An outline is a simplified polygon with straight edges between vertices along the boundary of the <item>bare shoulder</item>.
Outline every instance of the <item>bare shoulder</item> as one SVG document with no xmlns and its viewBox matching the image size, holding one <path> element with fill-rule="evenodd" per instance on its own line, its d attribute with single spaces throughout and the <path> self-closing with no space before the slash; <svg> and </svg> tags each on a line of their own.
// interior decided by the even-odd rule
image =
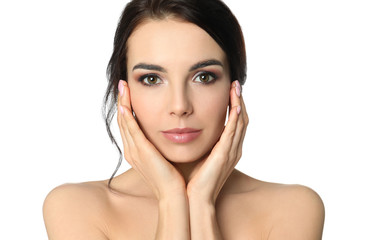
<svg viewBox="0 0 366 240">
<path fill-rule="evenodd" d="M 273 227 L 270 235 L 271 239 L 284 239 L 284 235 L 289 239 L 321 239 L 322 235 L 325 213 L 323 202 L 319 195 L 315 191 L 308 187 L 300 185 L 287 185 L 275 184 L 273 187 L 274 189 L 272 194 L 274 199 L 272 207 L 273 207 Z"/>
<path fill-rule="evenodd" d="M 45 199 L 43 209 L 44 219 L 48 235 L 50 240 L 65 239 L 93 239 L 98 240 L 107 239 L 105 235 L 106 229 L 102 228 L 105 210 L 108 206 L 108 199 L 104 182 L 86 182 L 88 183 L 69 184 L 65 184 L 57 187 L 50 192 Z"/>
<path fill-rule="evenodd" d="M 251 188 L 241 194 L 246 197 L 242 199 L 255 199 L 254 205 L 263 209 L 267 212 L 267 223 L 269 226 L 268 239 L 277 240 L 275 239 L 310 240 L 308 239 L 315 240 L 321 239 L 322 235 L 325 213 L 323 202 L 319 195 L 315 191 L 308 187 L 301 185 L 291 185 L 272 183 L 260 181 L 246 176 L 245 180 Z"/>
</svg>

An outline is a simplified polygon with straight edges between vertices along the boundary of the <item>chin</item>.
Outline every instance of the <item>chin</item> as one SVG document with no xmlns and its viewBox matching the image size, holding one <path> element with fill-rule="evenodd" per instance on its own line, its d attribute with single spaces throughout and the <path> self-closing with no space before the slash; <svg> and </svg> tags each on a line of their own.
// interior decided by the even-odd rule
<svg viewBox="0 0 366 240">
<path fill-rule="evenodd" d="M 197 158 L 181 157 L 172 157 L 170 158 L 166 156 L 164 156 L 166 160 L 167 159 L 169 162 L 176 163 L 191 163 L 196 161 L 202 158 Z"/>
<path fill-rule="evenodd" d="M 191 149 L 177 148 L 179 149 L 169 149 L 165 151 L 164 150 L 160 151 L 164 158 L 173 163 L 191 163 L 197 161 L 199 161 L 206 157 L 208 152 L 212 149 L 206 148 L 208 149 L 201 149 L 203 148 L 193 150 Z"/>
</svg>

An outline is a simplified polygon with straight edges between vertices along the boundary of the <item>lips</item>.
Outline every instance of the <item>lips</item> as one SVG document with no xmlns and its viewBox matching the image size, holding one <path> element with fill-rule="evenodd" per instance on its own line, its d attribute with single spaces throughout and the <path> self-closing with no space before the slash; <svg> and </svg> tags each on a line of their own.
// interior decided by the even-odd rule
<svg viewBox="0 0 366 240">
<path fill-rule="evenodd" d="M 177 128 L 169 130 L 166 131 L 162 131 L 163 136 L 167 138 L 169 140 L 175 143 L 187 143 L 192 141 L 198 137 L 201 134 L 202 130 L 190 128 Z"/>
</svg>

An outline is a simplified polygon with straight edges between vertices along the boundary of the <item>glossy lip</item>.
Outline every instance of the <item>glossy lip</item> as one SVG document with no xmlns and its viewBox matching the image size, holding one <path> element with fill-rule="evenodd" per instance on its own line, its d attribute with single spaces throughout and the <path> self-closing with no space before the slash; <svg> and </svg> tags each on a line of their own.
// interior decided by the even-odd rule
<svg viewBox="0 0 366 240">
<path fill-rule="evenodd" d="M 198 137 L 201 134 L 202 130 L 190 128 L 175 128 L 166 131 L 162 131 L 162 134 L 169 140 L 175 143 L 187 143 L 192 141 Z"/>
</svg>

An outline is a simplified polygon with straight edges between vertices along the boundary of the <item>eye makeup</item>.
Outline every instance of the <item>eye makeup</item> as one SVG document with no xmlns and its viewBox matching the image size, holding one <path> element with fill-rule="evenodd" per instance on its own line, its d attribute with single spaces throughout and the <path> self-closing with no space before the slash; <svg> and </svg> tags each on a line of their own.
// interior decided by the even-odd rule
<svg viewBox="0 0 366 240">
<path fill-rule="evenodd" d="M 212 72 L 208 71 L 201 71 L 196 74 L 195 74 L 193 78 L 193 82 L 208 85 L 206 84 L 211 84 L 215 82 L 218 78 L 216 74 Z M 200 79 L 198 81 L 194 81 L 198 78 Z"/>
<path fill-rule="evenodd" d="M 205 84 L 203 85 L 213 84 L 218 78 L 216 74 L 212 72 L 206 71 L 201 71 L 194 75 L 192 79 L 193 82 L 199 84 Z M 153 74 L 149 73 L 151 74 L 145 74 L 141 76 L 137 79 L 142 85 L 150 87 L 158 85 L 163 83 L 163 81 L 157 74 Z"/>
<path fill-rule="evenodd" d="M 193 76 L 191 80 L 193 83 L 198 84 L 206 85 L 215 83 L 219 79 L 222 74 L 221 70 L 217 69 L 218 66 L 221 69 L 224 65 L 219 61 L 215 59 L 208 59 L 210 60 L 201 61 L 193 65 L 189 69 L 189 75 Z M 143 70 L 142 75 L 136 74 L 135 79 L 144 86 L 152 87 L 153 86 L 157 86 L 164 83 L 164 78 L 160 77 L 160 73 L 166 74 L 168 71 L 163 67 L 159 65 L 147 63 L 139 63 L 133 67 L 132 71 L 139 70 Z"/>
<path fill-rule="evenodd" d="M 137 79 L 138 81 L 139 82 L 145 86 L 151 87 L 154 86 L 161 84 L 163 82 L 162 80 L 157 74 L 149 73 L 150 74 L 145 74 L 141 76 Z"/>
</svg>

